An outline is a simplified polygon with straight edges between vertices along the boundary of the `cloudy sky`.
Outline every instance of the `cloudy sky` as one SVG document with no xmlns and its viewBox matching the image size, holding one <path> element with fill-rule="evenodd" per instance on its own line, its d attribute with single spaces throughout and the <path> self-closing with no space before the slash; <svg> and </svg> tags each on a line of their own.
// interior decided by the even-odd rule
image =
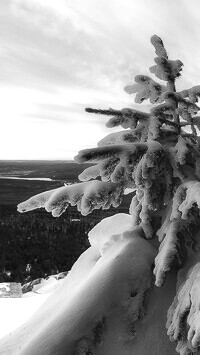
<svg viewBox="0 0 200 355">
<path fill-rule="evenodd" d="M 132 98 L 123 91 L 124 86 L 131 83 L 136 74 L 149 74 L 148 69 L 153 64 L 154 50 L 149 40 L 151 35 L 158 34 L 164 42 L 171 59 L 180 59 L 184 64 L 183 76 L 178 82 L 178 88 L 187 88 L 200 83 L 200 0 L 46 0 L 0 0 L 0 114 L 1 124 L 0 159 L 72 159 L 79 149 L 96 146 L 96 142 L 111 132 L 105 128 L 106 118 L 84 113 L 84 107 L 109 108 L 137 107 Z"/>
</svg>

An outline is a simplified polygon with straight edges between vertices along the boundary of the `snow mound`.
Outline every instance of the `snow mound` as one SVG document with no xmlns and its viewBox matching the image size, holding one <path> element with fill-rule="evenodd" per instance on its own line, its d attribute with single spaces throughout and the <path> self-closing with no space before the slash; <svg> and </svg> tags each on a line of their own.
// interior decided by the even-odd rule
<svg viewBox="0 0 200 355">
<path fill-rule="evenodd" d="M 103 254 L 103 250 L 108 244 L 121 239 L 122 237 L 122 233 L 127 230 L 133 228 L 133 220 L 131 215 L 122 213 L 120 213 L 113 216 L 105 218 L 94 227 L 88 234 L 90 244 L 95 247 Z"/>
<path fill-rule="evenodd" d="M 83 349 L 87 353 L 92 353 L 103 343 L 106 332 L 114 328 L 117 318 L 119 325 L 118 334 L 116 334 L 116 342 L 127 342 L 135 337 L 135 322 L 144 315 L 143 304 L 146 290 L 151 287 L 152 279 L 151 267 L 154 261 L 155 251 L 148 241 L 142 238 L 142 228 L 125 229 L 131 226 L 129 215 L 121 214 L 110 218 L 96 228 L 96 237 L 94 230 L 90 238 L 95 244 L 101 231 L 107 224 L 107 233 L 106 238 L 100 238 L 99 245 L 100 249 L 107 244 L 102 254 L 97 247 L 93 245 L 81 255 L 67 276 L 33 316 L 29 320 L 10 335 L 0 340 L 0 346 L 2 353 L 23 355 L 32 354 L 80 354 Z M 113 233 L 117 233 L 118 224 L 118 237 L 113 239 Z"/>
</svg>

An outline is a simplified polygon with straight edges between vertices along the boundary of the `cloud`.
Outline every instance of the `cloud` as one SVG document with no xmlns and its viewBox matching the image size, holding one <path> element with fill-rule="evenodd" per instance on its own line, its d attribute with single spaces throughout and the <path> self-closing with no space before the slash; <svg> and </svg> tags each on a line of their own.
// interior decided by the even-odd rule
<svg viewBox="0 0 200 355">
<path fill-rule="evenodd" d="M 124 81 L 125 76 L 129 75 L 130 61 L 119 47 L 117 55 L 113 49 L 114 41 L 112 42 L 113 38 L 108 39 L 104 29 L 98 33 L 91 33 L 84 29 L 77 28 L 76 21 L 56 13 L 50 8 L 42 6 L 38 2 L 12 1 L 8 1 L 7 6 L 4 1 L 1 5 L 0 18 L 1 46 L 0 65 L 5 68 L 0 77 L 2 83 L 26 86 L 31 88 L 35 86 L 56 89 L 57 86 L 63 86 L 92 87 L 97 89 L 102 87 L 109 86 L 117 81 Z M 106 45 L 106 37 L 108 41 Z"/>
<path fill-rule="evenodd" d="M 191 49 L 199 34 L 199 26 L 196 15 L 199 4 L 194 0 L 197 6 L 196 10 L 185 1 L 162 0 L 162 2 L 157 0 L 146 1 L 116 0 L 107 1 L 87 0 L 83 1 L 77 0 L 72 2 L 68 0 L 55 2 L 49 1 L 25 0 L 3 0 L 0 5 L 0 29 L 1 35 L 0 40 L 1 44 L 0 65 L 5 68 L 1 76 L 1 82 L 18 84 L 30 87 L 36 85 L 47 88 L 55 88 L 61 86 L 91 87 L 97 89 L 106 87 L 110 90 L 113 86 L 118 84 L 125 85 L 128 80 L 139 72 L 147 73 L 149 65 L 153 64 L 154 51 L 149 42 L 149 37 L 156 32 L 162 36 L 170 51 L 180 54 L 186 52 L 185 59 L 191 59 L 189 55 Z M 200 55 L 198 48 L 196 48 L 197 62 Z M 193 25 L 185 27 L 186 20 Z M 61 5 L 62 11 L 58 11 Z"/>
<path fill-rule="evenodd" d="M 0 59 L 0 66 L 4 68 L 0 75 L 1 85 L 7 84 L 47 90 L 55 90 L 59 87 L 73 87 L 92 88 L 96 90 L 103 90 L 114 91 L 116 87 L 123 86 L 139 73 L 148 74 L 148 67 L 153 64 L 154 51 L 149 42 L 149 37 L 156 32 L 162 36 L 170 52 L 183 56 L 186 62 L 191 61 L 191 49 L 199 33 L 197 17 L 195 23 L 185 29 L 186 13 L 188 23 L 194 22 L 195 11 L 184 1 L 164 0 L 160 2 L 156 0 L 147 1 L 113 0 L 109 2 L 105 1 L 89 0 L 81 1 L 57 0 L 59 2 L 31 0 L 27 1 L 21 0 L 3 0 L 0 4 L 0 42 L 1 46 Z M 186 80 L 190 80 L 189 73 L 194 79 L 194 70 L 186 67 Z M 200 57 L 200 51 L 196 48 L 197 62 Z"/>
<path fill-rule="evenodd" d="M 123 92 L 123 87 L 132 82 L 136 74 L 149 74 L 149 66 L 153 65 L 154 50 L 149 40 L 150 36 L 155 33 L 162 37 L 171 59 L 181 59 L 184 63 L 183 77 L 177 81 L 180 89 L 200 84 L 200 48 L 198 44 L 200 37 L 199 15 L 200 5 L 199 0 L 194 0 L 190 3 L 186 0 L 83 0 L 0 0 L 0 86 L 1 102 L 0 110 L 2 131 L 7 132 L 13 127 L 12 148 L 5 135 L 1 141 L 0 153 L 9 152 L 9 156 L 43 158 L 64 156 L 66 150 L 75 152 L 82 147 L 91 146 L 107 133 L 104 127 L 105 118 L 84 113 L 84 107 L 109 108 L 135 107 L 141 109 L 148 110 L 148 104 L 143 107 L 134 104 L 133 98 Z M 30 142 L 30 131 L 39 138 Z"/>
</svg>

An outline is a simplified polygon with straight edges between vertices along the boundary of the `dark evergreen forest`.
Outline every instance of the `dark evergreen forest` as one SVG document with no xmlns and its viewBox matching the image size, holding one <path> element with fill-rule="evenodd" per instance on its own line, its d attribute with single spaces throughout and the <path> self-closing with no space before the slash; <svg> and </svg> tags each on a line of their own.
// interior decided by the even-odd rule
<svg viewBox="0 0 200 355">
<path fill-rule="evenodd" d="M 65 214 L 58 218 L 54 218 L 43 209 L 21 214 L 16 211 L 16 205 L 6 205 L 0 205 L 0 248 L 1 252 L 0 265 L 0 282 L 20 282 L 23 284 L 34 279 L 47 276 L 61 272 L 70 270 L 72 266 L 82 252 L 89 247 L 89 243 L 87 239 L 87 234 L 101 219 L 116 213 L 116 208 L 108 211 L 94 211 L 91 215 L 84 217 L 73 207 L 69 207 Z M 130 202 L 129 194 L 124 198 L 124 203 L 117 210 L 119 212 L 128 212 L 128 207 Z"/>
</svg>

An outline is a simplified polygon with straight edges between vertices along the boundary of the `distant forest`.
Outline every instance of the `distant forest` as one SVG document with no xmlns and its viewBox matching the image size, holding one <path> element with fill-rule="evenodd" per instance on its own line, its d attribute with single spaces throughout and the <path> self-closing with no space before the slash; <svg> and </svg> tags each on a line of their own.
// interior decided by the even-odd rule
<svg viewBox="0 0 200 355">
<path fill-rule="evenodd" d="M 67 211 L 59 218 L 55 218 L 44 210 L 36 210 L 25 214 L 21 214 L 16 211 L 16 206 L 10 205 L 0 205 L 0 248 L 1 252 L 0 265 L 0 282 L 20 282 L 23 284 L 29 281 L 70 270 L 72 266 L 82 252 L 90 246 L 87 237 L 88 232 L 103 218 L 118 212 L 128 212 L 128 200 L 129 196 L 125 196 L 125 200 L 122 206 L 115 209 L 113 208 L 108 211 L 95 211 L 90 215 L 84 217 L 73 207 L 69 207 Z"/>
<path fill-rule="evenodd" d="M 81 253 L 88 247 L 87 232 L 93 227 L 95 218 L 91 219 L 80 217 L 75 210 L 71 209 L 59 218 L 54 218 L 45 211 L 35 211 L 25 214 L 19 214 L 16 210 L 16 206 L 8 205 L 0 205 L 0 247 L 1 251 L 0 266 L 0 282 L 11 281 L 19 282 L 23 283 L 37 278 L 44 277 L 64 271 L 69 270 Z"/>
</svg>

